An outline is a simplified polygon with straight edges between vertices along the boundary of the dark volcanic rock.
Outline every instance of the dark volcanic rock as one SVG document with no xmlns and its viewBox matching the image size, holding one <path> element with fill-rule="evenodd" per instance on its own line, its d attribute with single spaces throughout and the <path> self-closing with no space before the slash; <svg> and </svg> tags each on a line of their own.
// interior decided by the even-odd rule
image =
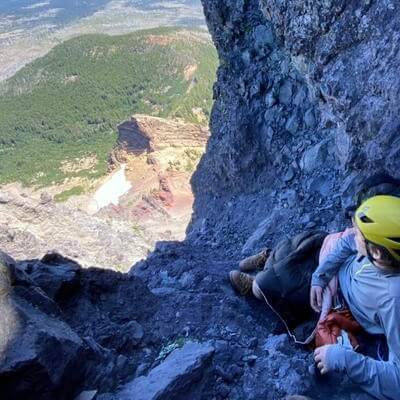
<svg viewBox="0 0 400 400">
<path fill-rule="evenodd" d="M 45 292 L 51 299 L 58 299 L 77 289 L 79 285 L 79 272 L 81 268 L 77 263 L 56 253 L 47 253 L 41 261 L 34 260 L 30 262 L 20 263 L 19 267 L 29 276 L 31 280 Z"/>
<path fill-rule="evenodd" d="M 119 352 L 127 352 L 132 351 L 132 348 L 134 348 L 140 343 L 144 336 L 144 331 L 141 325 L 135 321 L 131 321 L 122 325 L 120 324 L 110 323 L 106 325 L 100 327 L 98 331 L 98 342 L 103 346 L 107 348 L 111 348 L 115 349 Z M 119 335 L 115 335 L 118 330 L 120 333 Z"/>
<path fill-rule="evenodd" d="M 88 384 L 103 391 L 115 388 L 121 380 L 126 380 L 134 375 L 136 365 L 142 360 L 143 354 L 137 347 L 145 337 L 145 330 L 138 321 L 148 319 L 156 309 L 157 301 L 139 278 L 99 269 L 84 270 L 76 263 L 55 253 L 46 255 L 41 261 L 33 260 L 17 263 L 5 254 L 0 253 L 0 391 L 3 399 L 70 399 Z"/>
<path fill-rule="evenodd" d="M 2 280 L 8 302 L 3 304 L 0 319 L 2 333 L 0 343 L 9 355 L 0 369 L 1 388 L 14 399 L 54 399 L 73 398 L 83 391 L 97 390 L 100 399 L 115 400 L 126 383 L 134 381 L 142 395 L 167 397 L 172 393 L 174 399 L 232 399 L 277 400 L 294 393 L 308 394 L 317 400 L 322 400 L 337 387 L 342 388 L 337 382 L 325 384 L 322 391 L 316 387 L 315 378 L 307 371 L 312 362 L 310 353 L 294 347 L 283 333 L 282 328 L 266 305 L 253 299 L 244 299 L 236 296 L 227 279 L 227 273 L 237 265 L 222 252 L 186 243 L 164 243 L 128 275 L 94 268 L 80 270 L 78 290 L 66 292 L 53 301 L 15 264 L 19 277 Z M 169 284 L 170 292 L 154 294 L 148 288 L 159 288 L 163 280 Z M 349 400 L 351 392 L 345 385 L 333 399 Z M 162 386 L 147 385 L 150 377 Z M 8 314 L 4 304 L 13 306 Z M 202 343 L 188 346 L 189 342 Z M 4 337 L 13 339 L 4 342 Z"/>
<path fill-rule="evenodd" d="M 22 281 L 21 276 L 17 279 L 3 279 L 7 274 L 4 270 L 4 262 L 1 266 L 0 321 L 1 338 L 0 343 L 0 390 L 4 399 L 57 399 L 69 398 L 73 390 L 72 385 L 80 380 L 80 375 L 84 369 L 83 365 L 78 365 L 78 361 L 84 354 L 84 347 L 80 338 L 60 317 L 60 309 L 42 291 L 32 286 L 30 281 Z M 17 267 L 8 265 L 9 269 Z M 16 273 L 11 271 L 11 275 Z"/>
<path fill-rule="evenodd" d="M 210 344 L 204 343 L 187 343 L 180 349 L 175 350 L 167 357 L 165 361 L 151 371 L 147 376 L 137 378 L 133 381 L 125 385 L 123 389 L 115 397 L 122 400 L 128 400 L 132 399 L 139 400 L 166 400 L 180 396 L 189 389 L 193 390 L 193 385 L 200 380 L 215 349 Z"/>
<path fill-rule="evenodd" d="M 8 322 L 14 324 L 14 331 L 9 333 L 9 342 L 1 360 L 0 375 L 0 387 L 2 395 L 6 398 L 44 399 L 63 398 L 68 398 L 72 388 L 66 387 L 80 380 L 80 374 L 84 367 L 78 368 L 78 361 L 83 354 L 83 345 L 81 340 L 71 328 L 62 321 L 51 317 L 37 310 L 30 304 L 21 299 L 16 299 L 10 303 L 1 305 L 1 313 L 9 313 L 4 309 L 8 307 L 14 313 L 7 316 Z M 15 321 L 10 321 L 11 317 Z"/>
<path fill-rule="evenodd" d="M 400 165 L 399 110 L 400 81 L 398 74 L 400 58 L 396 56 L 400 40 L 399 3 L 382 1 L 370 2 L 274 0 L 222 1 L 203 0 L 207 21 L 221 60 L 214 91 L 215 103 L 211 118 L 211 135 L 206 154 L 192 180 L 195 194 L 194 214 L 189 232 L 191 238 L 238 252 L 261 222 L 266 220 L 274 210 L 284 208 L 277 195 L 283 188 L 293 190 L 299 195 L 291 209 L 293 213 L 282 213 L 278 227 L 271 222 L 267 241 L 274 242 L 282 235 L 281 225 L 288 234 L 302 230 L 301 218 L 307 215 L 313 221 L 319 209 L 330 209 L 334 217 L 322 222 L 322 229 L 336 229 L 344 226 L 340 202 L 331 201 L 334 195 L 342 192 L 345 180 L 352 175 L 366 176 L 382 168 L 399 177 Z M 322 187 L 322 180 L 329 182 Z"/>
</svg>

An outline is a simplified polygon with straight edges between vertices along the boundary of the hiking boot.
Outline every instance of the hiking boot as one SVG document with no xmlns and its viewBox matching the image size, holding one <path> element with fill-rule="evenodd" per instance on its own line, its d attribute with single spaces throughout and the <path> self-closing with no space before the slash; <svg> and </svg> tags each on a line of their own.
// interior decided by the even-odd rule
<svg viewBox="0 0 400 400">
<path fill-rule="evenodd" d="M 266 249 L 255 255 L 248 257 L 244 259 L 239 263 L 239 267 L 241 271 L 245 272 L 249 271 L 258 270 L 256 269 L 262 270 L 264 267 L 266 261 L 270 253 L 270 249 Z"/>
<path fill-rule="evenodd" d="M 244 296 L 252 294 L 252 285 L 255 278 L 253 276 L 234 270 L 229 273 L 229 275 L 230 281 L 233 287 L 240 295 Z"/>
</svg>

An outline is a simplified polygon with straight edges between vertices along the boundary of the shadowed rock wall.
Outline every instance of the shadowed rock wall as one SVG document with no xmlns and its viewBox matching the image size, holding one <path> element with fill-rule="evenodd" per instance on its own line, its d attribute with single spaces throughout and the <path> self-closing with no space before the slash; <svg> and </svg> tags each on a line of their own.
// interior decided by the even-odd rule
<svg viewBox="0 0 400 400">
<path fill-rule="evenodd" d="M 343 225 L 342 206 L 349 203 L 354 183 L 360 176 L 384 169 L 398 177 L 400 164 L 399 107 L 400 80 L 398 76 L 399 64 L 400 5 L 393 1 L 322 1 L 272 0 L 224 1 L 202 0 L 208 25 L 219 53 L 220 65 L 214 91 L 215 102 L 211 119 L 211 135 L 206 154 L 192 180 L 196 198 L 192 223 L 188 236 L 194 240 L 207 241 L 212 245 L 240 250 L 244 243 L 243 253 L 250 252 L 282 234 L 318 225 L 332 230 Z"/>
</svg>

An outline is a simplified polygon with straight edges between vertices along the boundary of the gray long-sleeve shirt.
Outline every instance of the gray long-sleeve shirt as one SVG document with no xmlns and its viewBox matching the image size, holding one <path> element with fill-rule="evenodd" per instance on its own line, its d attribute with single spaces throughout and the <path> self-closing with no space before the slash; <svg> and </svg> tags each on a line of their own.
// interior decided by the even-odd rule
<svg viewBox="0 0 400 400">
<path fill-rule="evenodd" d="M 376 267 L 365 257 L 360 257 L 357 253 L 355 242 L 355 235 L 351 234 L 339 240 L 335 248 L 317 269 L 312 278 L 312 285 L 325 287 L 334 275 L 338 274 L 340 288 L 354 317 L 366 331 L 372 334 L 384 334 L 387 339 L 389 350 L 389 361 L 385 362 L 376 360 L 357 353 L 339 345 L 334 345 L 328 350 L 327 357 L 328 367 L 333 370 L 344 370 L 351 380 L 370 394 L 381 400 L 400 400 L 400 274 L 387 273 Z"/>
</svg>

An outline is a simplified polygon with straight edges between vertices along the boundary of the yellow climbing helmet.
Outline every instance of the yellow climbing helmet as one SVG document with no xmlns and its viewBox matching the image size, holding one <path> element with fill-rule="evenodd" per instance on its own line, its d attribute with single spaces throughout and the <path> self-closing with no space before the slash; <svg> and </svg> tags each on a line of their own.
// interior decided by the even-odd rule
<svg viewBox="0 0 400 400">
<path fill-rule="evenodd" d="M 366 240 L 372 243 L 383 247 L 388 250 L 395 260 L 400 261 L 400 197 L 384 195 L 378 195 L 371 198 L 362 203 L 355 213 L 355 221 Z"/>
</svg>

